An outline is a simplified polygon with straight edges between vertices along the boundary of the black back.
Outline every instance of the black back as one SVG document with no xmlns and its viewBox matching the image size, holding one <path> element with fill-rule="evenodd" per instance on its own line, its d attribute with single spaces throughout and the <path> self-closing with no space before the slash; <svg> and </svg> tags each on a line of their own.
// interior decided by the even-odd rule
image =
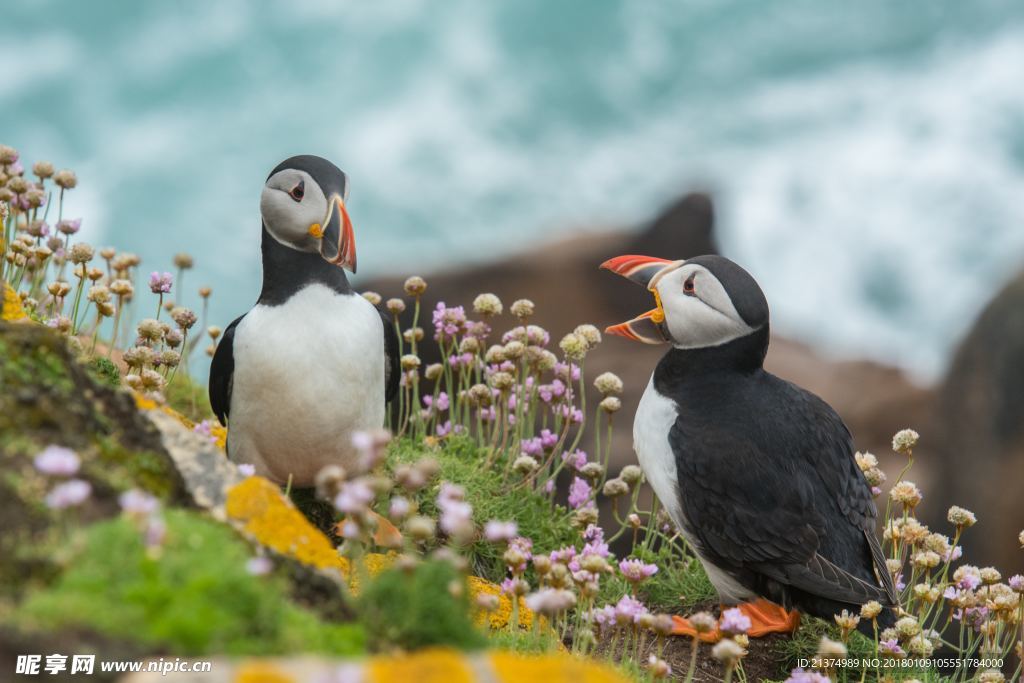
<svg viewBox="0 0 1024 683">
<path fill-rule="evenodd" d="M 876 512 L 869 486 L 854 459 L 851 436 L 839 416 L 820 398 L 763 370 L 761 364 L 767 347 L 768 325 L 758 331 L 718 347 L 693 350 L 672 349 L 661 360 L 654 374 L 655 389 L 675 402 L 679 414 L 668 436 L 676 462 L 679 493 L 687 528 L 705 558 L 757 594 L 788 607 L 793 606 L 828 619 L 841 608 L 856 610 L 869 599 L 892 605 L 894 592 L 875 533 Z"/>
</svg>

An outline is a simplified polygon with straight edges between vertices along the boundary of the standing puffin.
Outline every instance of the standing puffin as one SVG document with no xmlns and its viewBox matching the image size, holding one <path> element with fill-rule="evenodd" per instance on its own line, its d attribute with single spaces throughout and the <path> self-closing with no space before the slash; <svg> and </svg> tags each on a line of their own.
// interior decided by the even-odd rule
<svg viewBox="0 0 1024 683">
<path fill-rule="evenodd" d="M 263 285 L 256 305 L 228 326 L 212 360 L 209 383 L 210 404 L 221 423 L 229 427 L 228 457 L 236 463 L 253 463 L 257 474 L 300 487 L 313 485 L 316 474 L 327 464 L 351 466 L 358 455 L 351 439 L 355 432 L 383 427 L 386 403 L 396 392 L 399 380 L 398 340 L 395 331 L 379 310 L 351 288 L 343 268 L 356 272 L 356 254 L 352 227 L 345 204 L 348 194 L 347 176 L 330 161 L 306 154 L 286 159 L 270 172 L 261 196 Z"/>
<path fill-rule="evenodd" d="M 633 255 L 611 259 L 601 266 L 644 286 L 655 295 L 656 308 L 628 322 L 607 328 L 607 332 L 640 342 L 673 346 L 658 363 L 637 410 L 634 423 L 634 445 L 639 462 L 659 499 L 701 561 L 723 604 L 738 604 L 751 620 L 750 636 L 793 631 L 799 623 L 799 610 L 829 620 L 844 608 L 855 612 L 872 599 L 891 609 L 896 603 L 895 589 L 875 533 L 877 515 L 870 488 L 854 459 L 851 435 L 835 411 L 820 398 L 762 369 L 769 342 L 769 311 L 766 299 L 754 278 L 737 264 L 719 255 L 673 261 Z M 695 635 L 689 621 L 676 617 L 676 634 Z M 894 614 L 887 608 L 880 619 L 890 622 Z"/>
</svg>

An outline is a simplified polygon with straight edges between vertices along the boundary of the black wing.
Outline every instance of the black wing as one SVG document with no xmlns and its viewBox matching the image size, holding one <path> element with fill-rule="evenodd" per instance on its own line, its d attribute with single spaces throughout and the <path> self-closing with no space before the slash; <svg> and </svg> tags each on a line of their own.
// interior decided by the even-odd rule
<svg viewBox="0 0 1024 683">
<path fill-rule="evenodd" d="M 801 451 L 808 470 L 814 472 L 825 493 L 831 492 L 831 498 L 853 528 L 860 530 L 868 545 L 875 574 L 882 584 L 891 605 L 897 602 L 896 588 L 886 565 L 885 557 L 876 535 L 877 512 L 870 486 L 855 460 L 853 438 L 845 424 L 830 406 L 817 396 L 789 383 L 785 383 L 800 410 L 822 426 L 805 444 Z M 885 605 L 886 600 L 878 599 Z"/>
<path fill-rule="evenodd" d="M 399 387 L 400 377 L 400 359 L 398 334 L 393 322 L 386 313 L 380 312 L 383 323 L 385 362 L 385 400 L 389 403 L 396 395 Z"/>
<path fill-rule="evenodd" d="M 765 437 L 766 429 L 741 430 L 705 424 L 695 429 L 680 417 L 670 431 L 669 440 L 677 460 L 678 482 L 688 534 L 693 536 L 702 554 L 715 564 L 742 574 L 758 576 L 821 598 L 859 605 L 873 599 L 888 605 L 895 603 L 894 591 L 874 534 L 874 508 L 869 488 L 848 449 L 820 442 L 821 438 L 843 441 L 849 432 L 833 430 L 828 414 L 813 415 L 816 436 L 804 434 L 799 442 L 791 432 L 777 442 Z M 819 405 L 798 401 L 778 401 L 800 414 L 772 415 L 773 427 L 806 423 L 808 407 L 818 413 Z M 765 424 L 752 415 L 754 423 Z"/>
<path fill-rule="evenodd" d="M 233 341 L 235 329 L 244 316 L 244 314 L 232 322 L 226 329 L 217 347 L 211 363 L 209 381 L 209 399 L 214 413 L 222 425 L 226 426 L 229 412 L 233 381 L 234 364 L 233 347 Z"/>
</svg>

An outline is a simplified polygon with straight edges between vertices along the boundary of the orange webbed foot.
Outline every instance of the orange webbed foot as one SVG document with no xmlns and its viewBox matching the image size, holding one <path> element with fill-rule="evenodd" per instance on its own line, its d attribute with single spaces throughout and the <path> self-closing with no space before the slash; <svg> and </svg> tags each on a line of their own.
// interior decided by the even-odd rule
<svg viewBox="0 0 1024 683">
<path fill-rule="evenodd" d="M 370 517 L 374 519 L 376 523 L 372 539 L 375 544 L 384 548 L 397 548 L 402 546 L 402 538 L 401 533 L 387 518 L 382 516 L 375 512 L 370 511 Z M 335 525 L 334 531 L 337 536 L 342 536 L 343 533 L 344 519 Z"/>
<path fill-rule="evenodd" d="M 758 600 L 753 602 L 745 603 L 738 606 L 739 610 L 750 619 L 751 625 L 747 633 L 749 637 L 757 638 L 773 633 L 792 634 L 800 624 L 800 614 L 795 610 L 787 610 L 776 604 L 765 600 Z"/>
<path fill-rule="evenodd" d="M 737 607 L 751 622 L 746 634 L 752 638 L 760 638 L 772 633 L 792 634 L 800 624 L 800 614 L 796 611 L 789 611 L 775 604 L 765 600 L 759 600 L 742 604 Z M 698 632 L 689 619 L 673 615 L 673 635 L 695 637 L 706 643 L 717 643 L 724 635 L 720 628 L 722 619 L 709 631 L 702 630 Z M 722 612 L 727 609 L 723 605 Z"/>
<path fill-rule="evenodd" d="M 673 626 L 672 635 L 680 636 L 695 637 L 706 643 L 716 643 L 722 638 L 722 634 L 717 625 L 710 631 L 698 632 L 691 623 L 689 619 L 673 615 Z"/>
</svg>

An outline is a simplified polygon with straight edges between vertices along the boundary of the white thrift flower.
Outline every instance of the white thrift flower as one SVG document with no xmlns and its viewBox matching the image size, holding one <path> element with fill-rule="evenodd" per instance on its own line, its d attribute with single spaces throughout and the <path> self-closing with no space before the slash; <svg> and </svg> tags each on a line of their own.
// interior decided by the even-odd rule
<svg viewBox="0 0 1024 683">
<path fill-rule="evenodd" d="M 919 439 L 919 434 L 915 431 L 911 429 L 902 429 L 893 436 L 892 447 L 894 451 L 902 453 L 909 453 L 917 443 Z"/>
</svg>

